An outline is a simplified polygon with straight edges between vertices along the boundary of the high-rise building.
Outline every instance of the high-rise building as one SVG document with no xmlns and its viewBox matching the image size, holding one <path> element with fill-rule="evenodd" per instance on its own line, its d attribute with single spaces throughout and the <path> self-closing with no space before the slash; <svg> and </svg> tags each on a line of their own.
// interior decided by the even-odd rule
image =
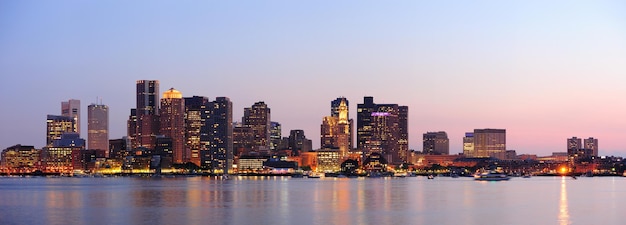
<svg viewBox="0 0 626 225">
<path fill-rule="evenodd" d="M 232 109 L 232 103 L 228 97 L 217 97 L 215 101 L 213 101 L 210 108 L 211 114 L 207 124 L 209 128 L 209 144 L 208 150 L 201 154 L 202 166 L 210 168 L 215 173 L 219 172 L 228 173 L 233 163 L 233 132 Z"/>
<path fill-rule="evenodd" d="M 181 93 L 173 88 L 163 93 L 163 98 L 161 99 L 160 120 L 160 134 L 164 135 L 172 139 L 173 145 L 172 147 L 174 163 L 182 163 L 189 162 L 191 156 L 186 147 L 185 149 L 185 109 L 184 100 Z"/>
<path fill-rule="evenodd" d="M 500 159 L 506 159 L 506 129 L 474 129 L 474 157 L 494 157 Z"/>
<path fill-rule="evenodd" d="M 51 146 L 55 140 L 59 140 L 63 134 L 71 132 L 73 133 L 77 133 L 77 126 L 75 118 L 70 116 L 65 116 L 47 115 L 47 121 L 46 142 L 46 146 Z"/>
<path fill-rule="evenodd" d="M 128 136 L 130 139 L 132 148 L 144 147 L 150 149 L 154 149 L 156 138 L 160 131 L 159 106 L 160 101 L 159 88 L 159 81 L 155 80 L 137 80 L 136 85 L 136 109 L 132 110 L 128 123 Z"/>
<path fill-rule="evenodd" d="M 568 155 L 572 156 L 573 155 L 579 154 L 580 151 L 584 148 L 582 144 L 582 139 L 576 137 L 572 137 L 567 139 L 567 149 Z"/>
<path fill-rule="evenodd" d="M 127 121 L 127 137 L 129 141 L 128 145 L 131 147 L 129 150 L 139 147 L 139 130 L 137 130 L 141 127 L 139 126 L 140 122 L 137 115 L 137 110 L 133 108 L 130 113 L 129 118 Z"/>
<path fill-rule="evenodd" d="M 312 142 L 309 138 L 308 140 L 305 135 L 303 130 L 292 130 L 290 131 L 289 142 L 289 148 L 292 152 L 292 155 L 297 156 L 299 156 L 301 152 L 307 152 L 312 150 Z"/>
<path fill-rule="evenodd" d="M 61 105 L 61 114 L 62 116 L 66 116 L 74 118 L 76 122 L 76 132 L 80 134 L 81 127 L 79 126 L 81 125 L 80 120 L 80 100 L 72 99 L 71 99 L 66 102 L 62 102 Z"/>
<path fill-rule="evenodd" d="M 449 140 L 445 131 L 440 131 L 438 132 L 428 132 L 423 134 L 423 153 L 433 155 L 449 155 Z"/>
<path fill-rule="evenodd" d="M 375 104 L 372 97 L 364 97 L 364 103 L 357 106 L 357 147 L 367 154 L 378 153 L 385 157 L 390 164 L 399 164 L 407 160 L 408 146 L 408 107 L 395 104 Z"/>
<path fill-rule="evenodd" d="M 209 100 L 207 97 L 197 96 L 185 98 L 185 114 L 186 146 L 189 150 L 190 154 L 190 161 L 199 166 L 201 165 L 201 150 L 207 150 L 209 143 L 209 135 L 207 123 L 210 116 Z"/>
<path fill-rule="evenodd" d="M 254 103 L 251 107 L 244 109 L 244 115 L 242 119 L 243 125 L 251 127 L 253 134 L 253 151 L 263 154 L 269 154 L 271 118 L 270 109 L 263 101 Z"/>
<path fill-rule="evenodd" d="M 98 104 L 92 104 L 88 106 L 88 149 L 94 149 L 105 150 L 105 157 L 109 158 L 109 139 L 108 108 L 106 105 Z"/>
<path fill-rule="evenodd" d="M 341 97 L 331 101 L 331 116 L 324 117 L 321 126 L 321 133 L 320 138 L 321 147 L 324 148 L 339 149 L 339 153 L 342 158 L 347 156 L 352 147 L 353 134 L 352 129 L 353 121 L 349 117 L 348 99 Z"/>
<path fill-rule="evenodd" d="M 159 96 L 159 80 L 138 80 L 136 83 L 136 95 L 137 97 L 136 101 L 137 105 L 137 115 L 159 115 L 159 105 L 160 101 Z"/>
<path fill-rule="evenodd" d="M 408 106 L 398 106 L 399 116 L 398 121 L 399 119 L 399 133 L 400 131 L 398 144 L 399 152 L 399 157 L 403 162 L 407 162 L 408 161 L 409 153 L 409 146 L 408 123 Z"/>
<path fill-rule="evenodd" d="M 277 122 L 272 121 L 270 125 L 270 150 L 273 152 L 277 151 L 281 140 L 282 138 L 282 133 L 281 124 Z"/>
<path fill-rule="evenodd" d="M 463 138 L 463 154 L 464 156 L 469 158 L 474 157 L 474 133 L 472 132 L 466 132 L 464 137 Z"/>
<path fill-rule="evenodd" d="M 594 137 L 589 137 L 588 139 L 584 139 L 584 145 L 586 150 L 587 148 L 590 152 L 592 156 L 598 156 L 598 139 L 592 138 Z"/>
</svg>

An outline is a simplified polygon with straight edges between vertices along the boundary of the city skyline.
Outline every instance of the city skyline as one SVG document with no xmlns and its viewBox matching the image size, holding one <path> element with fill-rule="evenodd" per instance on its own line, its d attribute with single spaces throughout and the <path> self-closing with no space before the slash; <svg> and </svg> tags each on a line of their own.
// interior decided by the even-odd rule
<svg viewBox="0 0 626 225">
<path fill-rule="evenodd" d="M 459 3 L 451 6 L 444 3 L 407 1 L 390 4 L 372 2 L 314 3 L 281 2 L 207 3 L 192 6 L 181 3 L 156 2 L 149 5 L 136 2 L 127 3 L 123 9 L 115 10 L 107 2 L 39 3 L 12 2 L 3 4 L 0 43 L 0 82 L 2 86 L 0 99 L 3 103 L 0 148 L 21 144 L 43 147 L 46 115 L 59 115 L 59 102 L 75 99 L 82 101 L 81 138 L 86 138 L 86 106 L 99 97 L 109 108 L 109 139 L 117 139 L 126 135 L 126 123 L 131 108 L 135 108 L 135 81 L 144 79 L 159 80 L 162 91 L 174 87 L 186 96 L 228 97 L 232 100 L 234 121 L 243 117 L 243 109 L 263 100 L 272 110 L 272 120 L 281 124 L 284 138 L 289 130 L 302 129 L 318 149 L 320 119 L 328 114 L 328 102 L 342 95 L 350 101 L 350 119 L 356 119 L 356 105 L 362 103 L 363 96 L 374 96 L 377 102 L 409 105 L 409 149 L 421 150 L 423 132 L 444 131 L 448 134 L 451 155 L 462 152 L 462 139 L 466 131 L 485 128 L 507 129 L 507 148 L 522 154 L 548 155 L 554 152 L 566 152 L 565 141 L 572 136 L 597 138 L 600 142 L 599 155 L 626 155 L 626 146 L 621 140 L 626 134 L 626 107 L 622 106 L 626 95 L 623 60 L 626 56 L 626 17 L 621 11 L 626 5 L 621 1 L 491 2 Z M 109 18 L 114 11 L 118 18 Z"/>
</svg>

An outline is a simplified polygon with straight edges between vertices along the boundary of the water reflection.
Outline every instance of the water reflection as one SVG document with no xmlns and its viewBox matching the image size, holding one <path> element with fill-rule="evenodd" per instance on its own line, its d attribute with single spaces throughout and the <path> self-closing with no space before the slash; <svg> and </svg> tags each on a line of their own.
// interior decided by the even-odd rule
<svg viewBox="0 0 626 225">
<path fill-rule="evenodd" d="M 558 220 L 561 225 L 571 224 L 568 206 L 567 190 L 566 185 L 566 177 L 562 177 L 561 180 L 560 200 L 559 203 L 559 211 Z"/>
</svg>

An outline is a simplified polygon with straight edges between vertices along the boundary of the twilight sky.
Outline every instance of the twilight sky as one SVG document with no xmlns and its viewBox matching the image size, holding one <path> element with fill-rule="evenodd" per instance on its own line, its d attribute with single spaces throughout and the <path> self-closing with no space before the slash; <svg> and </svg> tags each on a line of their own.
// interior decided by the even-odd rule
<svg viewBox="0 0 626 225">
<path fill-rule="evenodd" d="M 322 117 L 330 114 L 330 101 L 342 95 L 350 100 L 350 116 L 356 120 L 356 105 L 363 102 L 363 96 L 373 96 L 376 103 L 395 103 L 409 106 L 410 148 L 421 151 L 422 133 L 429 131 L 447 131 L 452 154 L 462 152 L 462 138 L 465 132 L 478 128 L 502 128 L 507 130 L 507 148 L 522 153 L 543 155 L 566 151 L 566 138 L 574 136 L 599 138 L 600 155 L 626 155 L 626 28 L 626 1 L 571 1 L 562 1 L 123 1 L 0 1 L 0 150 L 18 143 L 42 148 L 45 143 L 45 122 L 47 114 L 60 114 L 61 102 L 71 98 L 82 100 L 82 136 L 86 138 L 87 106 L 99 97 L 110 107 L 110 139 L 126 136 L 126 122 L 130 109 L 135 107 L 135 81 L 141 79 L 159 79 L 162 92 L 173 86 L 187 96 L 198 95 L 210 97 L 227 96 L 233 101 L 234 121 L 240 121 L 244 109 L 257 101 L 265 101 L 272 110 L 271 119 L 283 124 L 283 136 L 288 136 L 290 129 L 303 129 L 315 148 L 319 148 L 319 133 Z"/>
</svg>

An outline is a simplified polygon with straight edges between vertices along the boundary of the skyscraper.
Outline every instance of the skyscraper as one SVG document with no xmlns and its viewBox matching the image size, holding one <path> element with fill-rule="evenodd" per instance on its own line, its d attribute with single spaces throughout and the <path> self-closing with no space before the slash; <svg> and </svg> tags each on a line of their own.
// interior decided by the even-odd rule
<svg viewBox="0 0 626 225">
<path fill-rule="evenodd" d="M 263 101 L 254 103 L 251 107 L 244 109 L 244 115 L 242 119 L 243 125 L 251 127 L 253 134 L 253 150 L 262 154 L 269 154 L 271 118 L 270 109 Z"/>
<path fill-rule="evenodd" d="M 474 129 L 474 157 L 494 157 L 500 159 L 506 159 L 506 129 Z"/>
<path fill-rule="evenodd" d="M 409 113 L 408 106 L 398 106 L 399 116 L 398 121 L 399 119 L 399 133 L 400 131 L 398 144 L 399 150 L 399 158 L 404 162 L 408 162 L 409 146 L 408 123 L 408 117 Z"/>
<path fill-rule="evenodd" d="M 588 139 L 584 139 L 584 145 L 586 150 L 587 148 L 590 152 L 592 156 L 598 156 L 598 139 L 592 138 L 594 137 L 589 137 Z"/>
<path fill-rule="evenodd" d="M 61 139 L 62 135 L 66 133 L 77 133 L 77 129 L 76 118 L 69 116 L 65 116 L 47 115 L 47 121 L 46 142 L 46 146 L 50 146 L 57 140 Z"/>
<path fill-rule="evenodd" d="M 399 164 L 406 161 L 406 156 L 408 149 L 408 107 L 395 104 L 375 104 L 372 97 L 364 97 L 364 103 L 357 106 L 357 147 L 367 154 L 378 153 L 384 156 L 390 164 Z"/>
<path fill-rule="evenodd" d="M 207 97 L 197 96 L 184 98 L 185 102 L 185 114 L 186 148 L 188 148 L 190 153 L 190 161 L 199 166 L 201 165 L 201 159 L 200 155 L 202 150 L 207 150 L 209 143 L 209 135 L 207 122 L 210 115 L 209 100 Z"/>
<path fill-rule="evenodd" d="M 129 116 L 128 127 L 128 136 L 131 141 L 131 145 L 133 148 L 140 147 L 144 147 L 153 150 L 156 142 L 156 136 L 160 130 L 159 125 L 160 121 L 159 116 L 159 81 L 155 80 L 138 80 L 136 83 L 136 109 L 131 110 L 131 115 Z"/>
<path fill-rule="evenodd" d="M 449 140 L 445 131 L 440 131 L 438 132 L 428 132 L 423 134 L 423 154 L 440 155 L 449 155 Z"/>
<path fill-rule="evenodd" d="M 348 99 L 341 97 L 331 101 L 331 116 L 324 117 L 321 126 L 320 144 L 322 148 L 334 148 L 339 149 L 340 157 L 346 157 L 352 147 L 353 132 L 352 131 L 352 120 L 348 118 L 349 112 Z"/>
<path fill-rule="evenodd" d="M 159 115 L 159 81 L 157 80 L 139 80 L 136 82 L 137 108 L 137 115 Z"/>
<path fill-rule="evenodd" d="M 64 116 L 68 116 L 74 118 L 76 122 L 76 133 L 80 133 L 80 100 L 70 99 L 66 102 L 62 102 L 61 105 L 61 115 Z"/>
<path fill-rule="evenodd" d="M 281 140 L 282 138 L 282 133 L 281 124 L 277 122 L 272 121 L 270 127 L 270 150 L 273 152 L 277 151 Z"/>
<path fill-rule="evenodd" d="M 109 158 L 109 139 L 108 108 L 106 105 L 98 104 L 92 104 L 88 106 L 88 149 L 94 149 L 105 150 L 105 157 Z"/>
<path fill-rule="evenodd" d="M 204 167 L 209 167 L 214 172 L 219 172 L 228 173 L 228 172 L 233 164 L 233 132 L 232 109 L 232 103 L 228 97 L 217 97 L 215 101 L 212 102 L 211 113 L 210 119 L 209 119 L 207 124 L 209 128 L 209 142 L 210 144 L 207 151 L 200 156 Z"/>
<path fill-rule="evenodd" d="M 174 163 L 182 163 L 190 161 L 190 154 L 185 146 L 185 109 L 184 100 L 181 93 L 173 88 L 163 93 L 163 98 L 161 99 L 160 134 L 164 135 L 172 139 L 173 146 L 172 147 Z"/>
</svg>

